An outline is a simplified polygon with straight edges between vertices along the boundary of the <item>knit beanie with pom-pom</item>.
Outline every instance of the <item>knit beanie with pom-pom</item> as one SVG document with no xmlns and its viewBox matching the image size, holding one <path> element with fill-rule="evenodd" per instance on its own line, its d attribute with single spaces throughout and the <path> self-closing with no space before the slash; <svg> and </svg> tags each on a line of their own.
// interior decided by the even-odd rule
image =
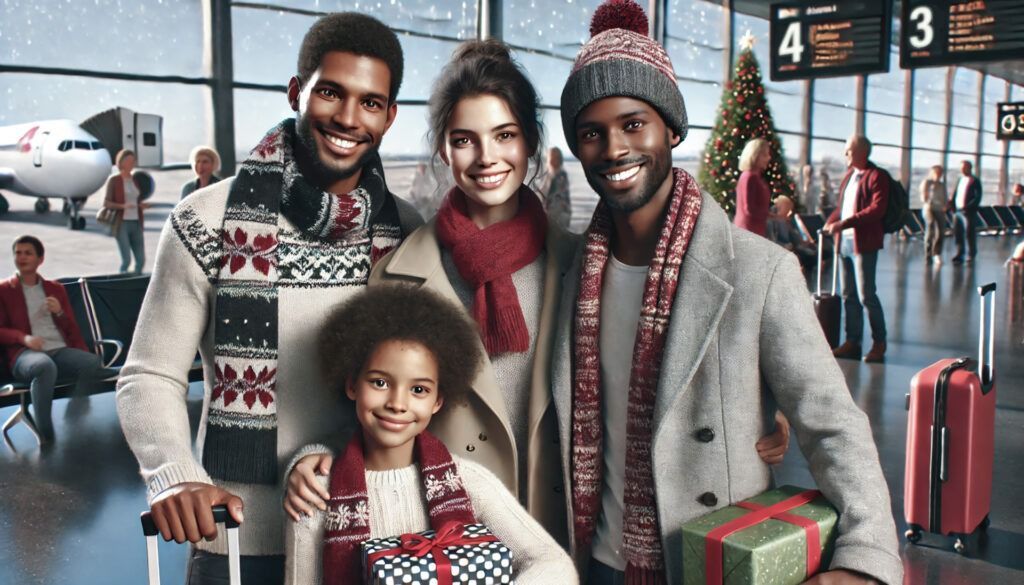
<svg viewBox="0 0 1024 585">
<path fill-rule="evenodd" d="M 672 64 L 664 48 L 648 35 L 648 20 L 642 8 L 632 0 L 606 0 L 594 13 L 590 26 L 591 38 L 581 49 L 561 96 L 561 112 L 564 134 L 571 151 L 578 155 L 575 122 L 580 112 L 595 101 L 612 96 L 630 97 L 645 101 L 658 111 L 667 125 L 679 135 L 681 140 L 686 138 L 688 123 L 684 101 L 677 84 Z"/>
</svg>

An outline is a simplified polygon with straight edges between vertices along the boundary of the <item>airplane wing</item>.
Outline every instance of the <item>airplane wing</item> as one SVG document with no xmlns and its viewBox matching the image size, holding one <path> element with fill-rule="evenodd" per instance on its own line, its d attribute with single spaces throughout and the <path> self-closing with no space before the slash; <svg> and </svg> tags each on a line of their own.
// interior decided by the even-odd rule
<svg viewBox="0 0 1024 585">
<path fill-rule="evenodd" d="M 13 170 L 9 168 L 0 168 L 0 189 L 8 187 L 13 184 L 15 176 Z"/>
</svg>

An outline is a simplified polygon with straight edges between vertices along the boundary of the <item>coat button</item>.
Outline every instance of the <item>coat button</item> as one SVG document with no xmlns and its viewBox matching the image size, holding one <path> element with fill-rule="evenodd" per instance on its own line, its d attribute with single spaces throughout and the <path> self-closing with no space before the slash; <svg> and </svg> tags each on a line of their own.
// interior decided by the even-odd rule
<svg viewBox="0 0 1024 585">
<path fill-rule="evenodd" d="M 478 437 L 480 441 L 487 441 L 488 439 L 487 435 L 484 433 L 480 433 Z"/>
<path fill-rule="evenodd" d="M 468 452 L 472 452 L 475 451 L 475 445 L 471 444 L 466 445 L 466 449 Z"/>
<path fill-rule="evenodd" d="M 709 507 L 713 507 L 717 505 L 718 501 L 717 497 L 714 493 L 710 492 L 704 492 L 697 500 L 704 505 Z"/>
<path fill-rule="evenodd" d="M 707 443 L 711 442 L 714 439 L 715 435 L 714 431 L 710 428 L 701 428 L 696 432 L 695 436 L 700 442 Z"/>
</svg>

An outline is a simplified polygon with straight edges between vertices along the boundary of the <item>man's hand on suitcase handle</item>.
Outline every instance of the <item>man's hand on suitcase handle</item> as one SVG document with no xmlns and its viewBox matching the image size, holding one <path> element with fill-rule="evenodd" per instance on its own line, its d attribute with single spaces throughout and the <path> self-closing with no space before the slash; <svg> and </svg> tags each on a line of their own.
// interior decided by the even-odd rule
<svg viewBox="0 0 1024 585">
<path fill-rule="evenodd" d="M 211 510 L 212 506 L 220 504 L 226 505 L 229 513 L 234 520 L 240 524 L 243 520 L 243 501 L 239 497 L 213 485 L 199 482 L 188 482 L 175 485 L 160 492 L 153 501 L 151 508 L 152 518 L 164 540 L 173 540 L 180 544 L 186 541 L 197 543 L 202 539 L 213 540 L 217 534 L 216 524 Z"/>
<path fill-rule="evenodd" d="M 801 585 L 878 585 L 878 581 L 864 574 L 841 569 L 819 573 Z"/>
</svg>

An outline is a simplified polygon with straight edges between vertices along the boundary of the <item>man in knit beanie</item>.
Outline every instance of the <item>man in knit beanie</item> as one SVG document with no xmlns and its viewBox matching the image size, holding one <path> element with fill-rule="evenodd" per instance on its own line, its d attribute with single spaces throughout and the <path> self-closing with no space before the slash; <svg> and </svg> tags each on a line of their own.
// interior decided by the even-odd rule
<svg viewBox="0 0 1024 585">
<path fill-rule="evenodd" d="M 210 505 L 223 503 L 240 526 L 241 580 L 248 585 L 284 582 L 284 516 L 280 472 L 299 448 L 356 421 L 350 406 L 337 399 L 317 362 L 316 344 L 323 321 L 334 306 L 365 289 L 371 266 L 421 223 L 417 213 L 387 190 L 378 149 L 397 112 L 397 94 L 402 81 L 403 57 L 398 37 L 385 24 L 365 14 L 334 13 L 317 20 L 302 41 L 295 75 L 288 83 L 287 101 L 295 114 L 271 128 L 242 164 L 236 176 L 195 192 L 175 207 L 161 235 L 158 256 L 130 350 L 118 383 L 117 406 L 126 439 L 139 461 L 154 521 L 165 539 L 194 543 L 187 580 L 190 585 L 228 582 L 228 560 L 225 534 L 215 526 Z M 194 452 L 187 404 L 189 372 L 198 349 L 203 361 L 204 396 Z"/>
<path fill-rule="evenodd" d="M 687 135 L 686 111 L 668 55 L 648 34 L 646 15 L 632 0 L 609 0 L 594 13 L 590 40 L 581 50 L 562 94 L 561 111 L 566 139 L 600 200 L 573 268 L 566 274 L 553 362 L 552 379 L 572 523 L 573 551 L 585 583 L 638 585 L 683 582 L 681 525 L 712 511 L 766 491 L 772 484 L 770 468 L 759 456 L 755 440 L 770 431 L 777 408 L 792 422 L 818 487 L 840 513 L 839 535 L 831 565 L 809 581 L 813 583 L 902 583 L 902 571 L 888 493 L 866 415 L 857 408 L 817 323 L 796 257 L 762 238 L 738 229 L 686 171 L 672 167 L 671 152 Z"/>
</svg>

